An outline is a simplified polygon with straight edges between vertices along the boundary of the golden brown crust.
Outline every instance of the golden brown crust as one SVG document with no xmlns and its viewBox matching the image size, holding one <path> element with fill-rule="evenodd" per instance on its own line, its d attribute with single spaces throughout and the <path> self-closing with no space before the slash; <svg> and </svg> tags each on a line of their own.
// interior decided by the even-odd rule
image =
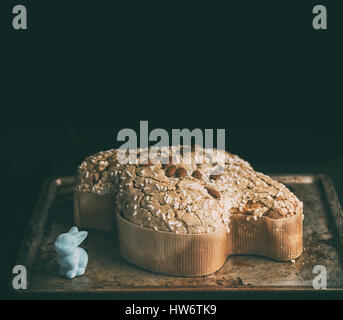
<svg viewBox="0 0 343 320">
<path fill-rule="evenodd" d="M 101 194 L 113 194 L 117 209 L 123 217 L 134 223 L 157 230 L 169 231 L 177 233 L 205 233 L 212 232 L 224 224 L 228 227 L 231 215 L 239 213 L 253 216 L 257 218 L 267 216 L 273 219 L 285 218 L 302 213 L 303 204 L 295 195 L 282 184 L 261 173 L 254 171 L 251 165 L 237 156 L 224 151 L 218 151 L 225 159 L 225 165 L 222 172 L 218 173 L 218 164 L 213 160 L 213 156 L 208 149 L 193 149 L 191 153 L 184 154 L 183 160 L 176 156 L 179 146 L 172 149 L 175 165 L 170 159 L 169 164 L 165 165 L 149 163 L 145 165 L 139 165 L 139 159 L 136 164 L 120 165 L 117 160 L 117 150 L 110 150 L 88 157 L 81 165 L 79 169 L 77 190 Z M 203 155 L 203 164 L 197 164 L 198 155 Z"/>
</svg>

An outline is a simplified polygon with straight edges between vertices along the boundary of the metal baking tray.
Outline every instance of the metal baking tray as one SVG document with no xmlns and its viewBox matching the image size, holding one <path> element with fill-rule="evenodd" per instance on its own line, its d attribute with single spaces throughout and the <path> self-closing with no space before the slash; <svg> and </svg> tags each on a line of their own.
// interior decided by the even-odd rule
<svg viewBox="0 0 343 320">
<path fill-rule="evenodd" d="M 343 222 L 342 211 L 331 179 L 324 175 L 274 175 L 273 178 L 287 185 L 304 203 L 304 253 L 294 262 L 278 262 L 265 258 L 253 256 L 230 256 L 223 267 L 212 275 L 194 278 L 174 277 L 148 272 L 127 263 L 120 257 L 116 234 L 96 231 L 90 231 L 87 239 L 82 246 L 87 250 L 89 257 L 89 264 L 84 276 L 70 280 L 59 277 L 53 244 L 59 234 L 68 231 L 73 224 L 73 187 L 74 179 L 70 177 L 52 178 L 47 180 L 44 185 L 26 234 L 18 258 L 18 264 L 26 265 L 28 273 L 28 287 L 26 291 L 30 293 L 114 293 L 147 292 L 233 292 L 238 291 L 242 292 L 270 291 L 275 292 L 306 291 L 314 291 L 313 280 L 317 274 L 313 273 L 313 268 L 317 265 L 325 266 L 327 274 L 327 290 L 343 290 Z"/>
</svg>

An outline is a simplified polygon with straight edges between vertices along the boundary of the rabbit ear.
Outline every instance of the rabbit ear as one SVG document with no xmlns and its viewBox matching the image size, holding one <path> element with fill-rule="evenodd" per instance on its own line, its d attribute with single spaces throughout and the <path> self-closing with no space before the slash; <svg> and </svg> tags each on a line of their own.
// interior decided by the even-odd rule
<svg viewBox="0 0 343 320">
<path fill-rule="evenodd" d="M 76 227 L 72 227 L 69 231 L 69 233 L 73 234 L 77 234 L 78 232 L 78 228 Z"/>
<path fill-rule="evenodd" d="M 76 236 L 76 241 L 77 239 L 78 244 L 80 244 L 85 240 L 88 235 L 88 232 L 86 231 L 81 231 L 83 232 L 78 232 Z"/>
</svg>

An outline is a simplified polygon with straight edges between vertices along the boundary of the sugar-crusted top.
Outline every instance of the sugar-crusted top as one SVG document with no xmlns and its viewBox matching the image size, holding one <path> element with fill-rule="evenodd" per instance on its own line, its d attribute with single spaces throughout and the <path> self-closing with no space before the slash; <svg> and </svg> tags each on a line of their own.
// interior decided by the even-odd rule
<svg viewBox="0 0 343 320">
<path fill-rule="evenodd" d="M 205 233 L 212 232 L 224 225 L 229 232 L 230 216 L 234 214 L 246 214 L 248 219 L 266 216 L 273 219 L 285 218 L 298 214 L 302 214 L 303 205 L 292 192 L 282 184 L 261 173 L 254 171 L 250 164 L 239 157 L 224 151 L 217 150 L 219 156 L 223 157 L 225 165 L 219 171 L 210 149 L 196 148 L 188 151 L 178 146 L 170 148 L 170 157 L 166 164 L 156 163 L 141 164 L 139 155 L 135 164 L 122 165 L 118 161 L 118 150 L 114 149 L 97 153 L 86 158 L 79 167 L 78 174 L 77 190 L 88 192 L 113 195 L 117 210 L 125 218 L 134 223 L 157 230 L 168 231 L 178 233 Z M 145 150 L 137 149 L 137 155 L 147 154 Z M 204 157 L 202 164 L 197 164 L 199 155 Z M 176 156 L 177 152 L 183 153 L 183 157 Z"/>
</svg>

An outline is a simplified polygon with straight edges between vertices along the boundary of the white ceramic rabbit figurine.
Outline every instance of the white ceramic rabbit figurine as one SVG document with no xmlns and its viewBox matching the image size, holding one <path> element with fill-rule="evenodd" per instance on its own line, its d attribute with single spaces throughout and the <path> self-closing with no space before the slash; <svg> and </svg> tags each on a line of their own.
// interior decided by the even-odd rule
<svg viewBox="0 0 343 320">
<path fill-rule="evenodd" d="M 84 241 L 88 234 L 86 231 L 79 232 L 77 227 L 72 227 L 69 232 L 59 235 L 54 245 L 55 250 L 57 253 L 57 260 L 59 264 L 59 272 L 61 276 L 71 279 L 76 276 L 80 276 L 84 274 L 88 263 L 88 256 L 86 252 L 83 248 L 77 247 Z"/>
</svg>

